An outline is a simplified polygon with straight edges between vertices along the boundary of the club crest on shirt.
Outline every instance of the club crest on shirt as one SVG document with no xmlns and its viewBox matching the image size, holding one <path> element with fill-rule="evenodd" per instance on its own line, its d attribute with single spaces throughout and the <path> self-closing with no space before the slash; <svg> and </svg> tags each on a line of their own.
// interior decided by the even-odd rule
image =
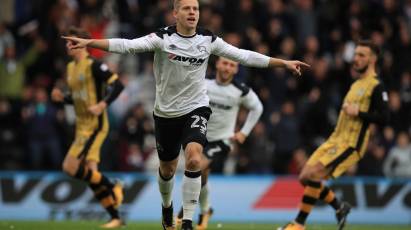
<svg viewBox="0 0 411 230">
<path fill-rule="evenodd" d="M 201 45 L 197 45 L 197 49 L 202 53 L 204 53 L 209 54 L 206 47 Z"/>
<path fill-rule="evenodd" d="M 363 96 L 365 93 L 365 89 L 361 88 L 357 90 L 357 96 Z"/>
<path fill-rule="evenodd" d="M 329 155 L 335 155 L 337 152 L 337 147 L 333 147 L 329 149 L 328 152 Z"/>
<path fill-rule="evenodd" d="M 80 80 L 78 81 L 84 82 L 85 80 L 85 75 L 84 74 L 80 74 L 78 79 Z"/>
</svg>

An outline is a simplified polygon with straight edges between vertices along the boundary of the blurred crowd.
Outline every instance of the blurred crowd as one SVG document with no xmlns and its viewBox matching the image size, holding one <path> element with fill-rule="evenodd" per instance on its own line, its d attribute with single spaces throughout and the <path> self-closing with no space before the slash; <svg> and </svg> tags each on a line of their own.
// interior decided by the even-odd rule
<svg viewBox="0 0 411 230">
<path fill-rule="evenodd" d="M 348 175 L 361 175 L 399 177 L 411 177 L 411 146 L 410 142 L 411 104 L 411 0 L 201 0 L 200 25 L 210 30 L 235 46 L 286 59 L 300 59 L 310 64 L 313 68 L 298 79 L 282 69 L 253 69 L 242 67 L 236 77 L 251 86 L 258 94 L 264 105 L 264 114 L 244 145 L 236 145 L 225 165 L 224 173 L 233 174 L 257 173 L 272 174 L 297 174 L 309 156 L 331 133 L 336 122 L 343 98 L 354 78 L 350 67 L 356 40 L 370 38 L 384 50 L 380 58 L 378 72 L 389 94 L 390 123 L 383 127 L 372 126 L 372 135 L 366 156 L 358 166 L 349 170 Z M 72 108 L 50 102 L 50 91 L 55 84 L 64 87 L 65 67 L 68 60 L 63 40 L 59 38 L 69 26 L 74 25 L 87 29 L 94 38 L 133 38 L 145 35 L 173 22 L 170 0 L 2 0 L 0 10 L 0 170 L 58 170 L 73 137 L 74 120 Z M 123 171 L 140 171 L 155 170 L 156 155 L 152 116 L 155 86 L 152 70 L 152 54 L 130 55 L 114 55 L 90 49 L 91 56 L 106 61 L 112 70 L 118 73 L 126 88 L 109 109 L 111 130 L 102 150 L 102 170 Z M 248 111 L 242 110 L 238 119 L 239 128 L 245 119 Z M 208 76 L 212 77 L 214 70 L 214 58 L 209 63 Z"/>
</svg>

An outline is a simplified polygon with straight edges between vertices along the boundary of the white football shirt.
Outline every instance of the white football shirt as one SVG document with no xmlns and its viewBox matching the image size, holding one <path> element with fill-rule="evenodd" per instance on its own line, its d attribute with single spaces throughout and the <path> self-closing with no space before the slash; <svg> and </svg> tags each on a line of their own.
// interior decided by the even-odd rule
<svg viewBox="0 0 411 230">
<path fill-rule="evenodd" d="M 109 39 L 109 52 L 125 53 L 154 52 L 154 74 L 156 81 L 156 96 L 154 108 L 154 114 L 161 117 L 170 118 L 182 116 L 200 107 L 209 106 L 209 101 L 205 81 L 205 77 L 209 56 L 213 54 L 224 57 L 239 62 L 244 65 L 258 67 L 268 67 L 270 57 L 252 51 L 244 50 L 235 47 L 227 43 L 220 38 L 213 35 L 210 31 L 198 28 L 193 36 L 184 36 L 177 33 L 176 26 L 170 26 L 162 29 L 157 32 L 133 40 L 123 39 Z"/>
<path fill-rule="evenodd" d="M 242 105 L 249 110 L 247 118 L 241 130 L 244 134 L 248 136 L 260 117 L 263 111 L 263 106 L 255 92 L 244 84 L 233 81 L 227 85 L 218 84 L 216 80 L 206 79 L 207 85 L 208 95 L 210 99 L 210 106 L 212 110 L 212 113 L 208 123 L 207 134 L 208 141 L 227 140 L 234 135 L 236 121 L 240 105 Z"/>
</svg>

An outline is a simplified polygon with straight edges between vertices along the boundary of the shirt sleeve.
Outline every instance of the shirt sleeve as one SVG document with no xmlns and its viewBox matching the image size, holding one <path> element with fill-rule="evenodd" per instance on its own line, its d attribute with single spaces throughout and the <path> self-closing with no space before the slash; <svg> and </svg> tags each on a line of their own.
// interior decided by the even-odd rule
<svg viewBox="0 0 411 230">
<path fill-rule="evenodd" d="M 381 83 L 374 87 L 374 89 L 372 94 L 371 97 L 371 102 L 369 110 L 365 112 L 361 112 L 360 111 L 359 116 L 363 121 L 371 123 L 375 123 L 379 125 L 384 125 L 388 123 L 389 119 L 388 99 L 388 95 Z"/>
<path fill-rule="evenodd" d="M 96 60 L 94 60 L 92 64 L 92 69 L 93 77 L 94 77 L 100 80 L 108 83 L 112 82 L 118 78 L 117 75 L 118 74 L 113 74 L 109 69 L 109 68 L 106 64 Z"/>
<path fill-rule="evenodd" d="M 222 39 L 218 37 L 211 44 L 211 53 L 220 56 L 233 60 L 242 64 L 246 66 L 264 68 L 268 67 L 270 58 L 268 56 L 255 52 L 238 48 L 229 44 Z"/>
<path fill-rule="evenodd" d="M 263 107 L 262 103 L 259 99 L 255 92 L 251 89 L 244 97 L 243 95 L 242 104 L 242 105 L 248 109 L 249 111 L 245 122 L 242 128 L 241 127 L 241 132 L 248 136 L 260 118 L 263 111 Z"/>
<path fill-rule="evenodd" d="M 106 64 L 98 61 L 94 61 L 92 65 L 92 69 L 93 75 L 96 80 L 102 82 L 106 82 L 107 86 L 106 94 L 103 99 L 108 105 L 112 103 L 118 96 L 124 88 L 123 84 L 121 82 L 118 78 L 118 75 L 111 72 Z"/>
<path fill-rule="evenodd" d="M 108 39 L 109 43 L 109 47 L 108 51 L 110 52 L 119 53 L 137 53 L 155 51 L 156 49 L 160 49 L 163 40 L 154 33 L 151 33 L 151 34 L 138 38 L 130 40 L 131 39 Z"/>
</svg>

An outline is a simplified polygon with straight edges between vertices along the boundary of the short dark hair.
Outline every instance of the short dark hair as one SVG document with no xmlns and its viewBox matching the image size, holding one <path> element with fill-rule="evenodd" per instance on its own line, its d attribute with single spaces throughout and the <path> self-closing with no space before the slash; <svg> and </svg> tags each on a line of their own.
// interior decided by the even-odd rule
<svg viewBox="0 0 411 230">
<path fill-rule="evenodd" d="M 66 35 L 70 36 L 74 36 L 80 38 L 86 39 L 90 39 L 91 37 L 90 33 L 83 29 L 76 27 L 72 26 L 67 30 Z"/>
<path fill-rule="evenodd" d="M 378 45 L 377 45 L 373 42 L 370 40 L 359 40 L 358 42 L 357 40 L 356 46 L 364 46 L 370 48 L 371 52 L 372 51 L 378 58 L 380 54 L 380 49 Z"/>
</svg>

